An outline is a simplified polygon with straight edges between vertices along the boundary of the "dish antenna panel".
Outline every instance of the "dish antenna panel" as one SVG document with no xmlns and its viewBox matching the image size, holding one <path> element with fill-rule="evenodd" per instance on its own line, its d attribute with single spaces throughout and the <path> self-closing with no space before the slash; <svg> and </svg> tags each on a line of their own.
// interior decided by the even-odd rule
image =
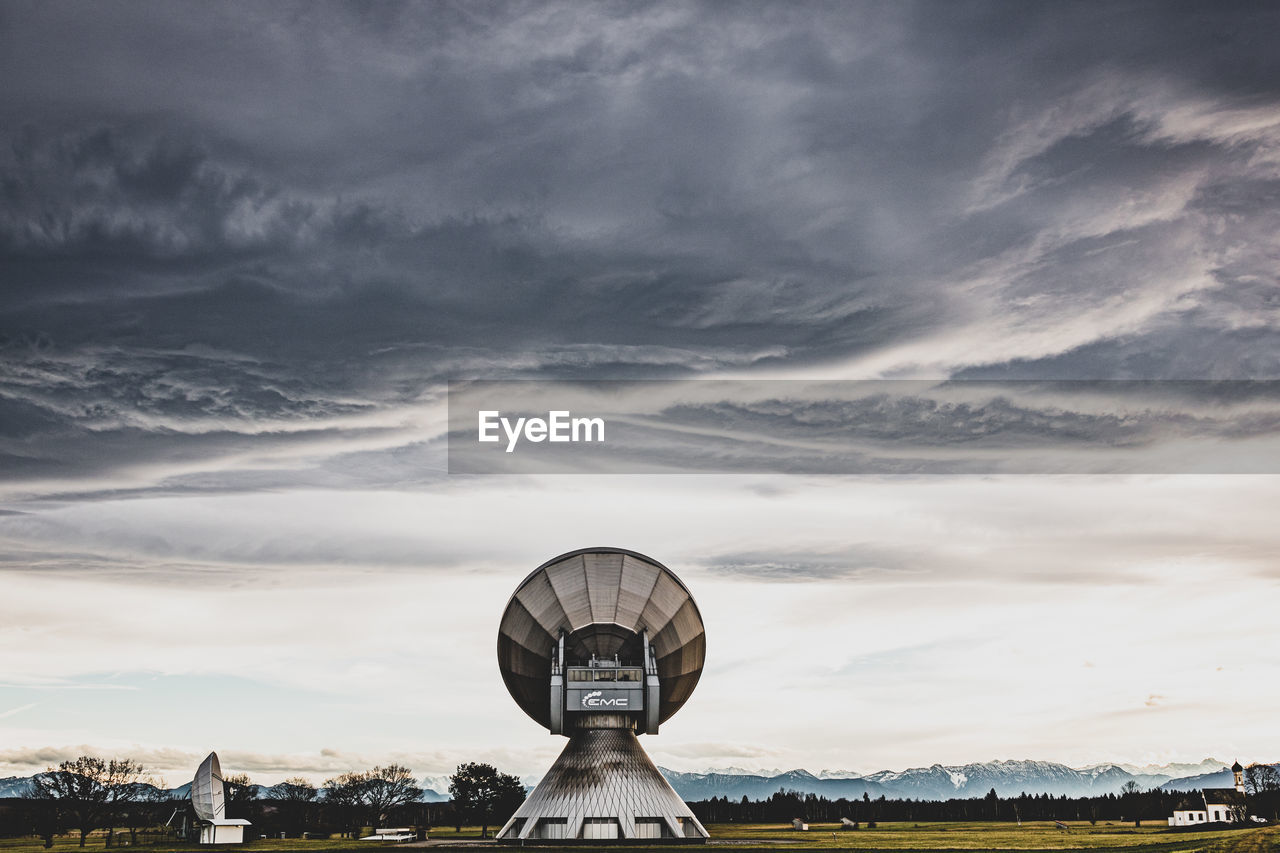
<svg viewBox="0 0 1280 853">
<path fill-rule="evenodd" d="M 225 818 L 225 789 L 218 758 L 215 752 L 211 752 L 197 769 L 191 788 L 191 802 L 198 818 L 205 821 L 221 820 Z"/>
</svg>

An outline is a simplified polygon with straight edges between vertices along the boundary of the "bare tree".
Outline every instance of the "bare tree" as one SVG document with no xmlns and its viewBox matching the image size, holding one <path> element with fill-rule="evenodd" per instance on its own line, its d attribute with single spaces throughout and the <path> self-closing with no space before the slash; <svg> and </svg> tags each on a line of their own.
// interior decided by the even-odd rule
<svg viewBox="0 0 1280 853">
<path fill-rule="evenodd" d="M 1280 769 L 1275 765 L 1253 763 L 1244 769 L 1244 780 L 1246 791 L 1252 794 L 1261 794 L 1273 791 L 1280 790 Z"/>
<path fill-rule="evenodd" d="M 38 796 L 35 779 L 28 786 L 27 797 L 33 807 L 33 823 L 45 849 L 51 849 L 54 845 L 54 839 L 61 827 L 62 816 L 60 812 L 59 805 L 55 799 Z"/>
<path fill-rule="evenodd" d="M 361 802 L 362 788 L 365 780 L 363 773 L 345 773 L 338 776 L 325 780 L 322 786 L 323 796 L 326 802 L 338 805 L 357 805 Z"/>
<path fill-rule="evenodd" d="M 1125 804 L 1126 814 L 1132 813 L 1135 826 L 1141 826 L 1142 802 L 1140 798 L 1141 786 L 1134 780 L 1130 779 L 1123 784 L 1120 790 L 1121 799 Z"/>
<path fill-rule="evenodd" d="M 111 759 L 106 766 L 106 776 L 104 783 L 107 789 L 108 812 L 106 817 L 108 822 L 106 844 L 107 848 L 113 845 L 115 834 L 115 825 L 122 812 L 132 804 L 142 799 L 149 788 L 155 787 L 148 784 L 150 780 L 145 776 L 145 770 L 140 763 L 129 759 Z"/>
<path fill-rule="evenodd" d="M 376 767 L 364 774 L 363 801 L 368 808 L 375 825 L 386 818 L 393 809 L 414 802 L 421 796 L 422 792 L 409 768 L 395 764 L 384 767 Z"/>
<path fill-rule="evenodd" d="M 121 802 L 118 813 L 120 822 L 130 832 L 130 846 L 137 846 L 137 832 L 140 827 L 153 826 L 164 819 L 160 812 L 169 799 L 167 793 L 161 789 L 165 787 L 163 780 L 153 780 L 151 784 L 138 786 L 137 795 Z"/>
<path fill-rule="evenodd" d="M 52 768 L 31 778 L 30 795 L 33 799 L 51 801 L 60 817 L 75 825 L 80 833 L 79 845 L 83 847 L 88 834 L 101 825 L 107 811 L 106 803 L 107 793 L 102 781 L 106 774 L 105 762 L 97 758 L 83 756 L 73 761 L 64 761 L 56 769 Z"/>
<path fill-rule="evenodd" d="M 274 786 L 271 790 L 271 797 L 279 801 L 304 803 L 314 801 L 318 793 L 318 788 L 303 777 L 292 777 Z"/>
<path fill-rule="evenodd" d="M 317 787 L 303 777 L 292 777 L 270 788 L 270 796 L 279 803 L 278 808 L 290 834 L 299 834 L 304 833 L 310 822 L 313 809 L 313 803 L 317 796 Z"/>
<path fill-rule="evenodd" d="M 94 830 L 108 826 L 107 846 L 110 846 L 114 831 L 113 820 L 122 804 L 140 795 L 144 785 L 144 768 L 138 763 L 128 759 L 112 759 L 108 761 L 92 756 L 81 756 L 33 777 L 30 787 L 30 796 L 34 799 L 52 802 L 57 811 L 74 823 L 80 834 L 79 846 L 84 847 L 87 836 Z"/>
<path fill-rule="evenodd" d="M 223 777 L 227 805 L 242 806 L 256 799 L 256 787 L 247 774 L 240 773 Z"/>
<path fill-rule="evenodd" d="M 364 790 L 367 780 L 366 775 L 362 773 L 345 773 L 325 781 L 322 786 L 323 800 L 336 813 L 342 825 L 351 828 L 355 825 L 361 805 L 363 804 Z"/>
</svg>

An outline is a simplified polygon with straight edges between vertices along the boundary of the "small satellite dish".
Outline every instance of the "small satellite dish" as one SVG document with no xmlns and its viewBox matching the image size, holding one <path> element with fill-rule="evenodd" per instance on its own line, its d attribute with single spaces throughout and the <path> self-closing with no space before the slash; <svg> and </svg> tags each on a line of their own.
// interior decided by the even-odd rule
<svg viewBox="0 0 1280 853">
<path fill-rule="evenodd" d="M 219 760 L 215 752 L 211 752 L 198 768 L 191 787 L 191 798 L 193 807 L 199 819 L 206 821 L 221 820 L 225 818 L 225 790 L 220 768 Z"/>
</svg>

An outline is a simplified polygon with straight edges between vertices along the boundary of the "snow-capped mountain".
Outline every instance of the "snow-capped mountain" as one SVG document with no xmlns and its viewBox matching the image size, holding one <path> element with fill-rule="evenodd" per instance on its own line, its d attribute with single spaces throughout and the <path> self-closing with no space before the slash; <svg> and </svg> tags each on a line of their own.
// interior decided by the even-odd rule
<svg viewBox="0 0 1280 853">
<path fill-rule="evenodd" d="M 424 792 L 421 798 L 422 802 L 447 802 L 450 798 L 450 774 L 437 774 L 420 777 L 419 782 Z M 541 778 L 537 776 L 522 776 L 521 782 L 527 792 L 531 790 Z"/>
<path fill-rule="evenodd" d="M 1136 765 L 1128 764 L 1101 765 L 1081 769 L 1085 772 L 1102 770 L 1115 767 L 1129 774 L 1143 788 L 1157 787 L 1175 780 L 1184 780 L 1191 777 L 1220 772 L 1229 763 L 1210 758 L 1196 763 L 1180 763 Z"/>
<path fill-rule="evenodd" d="M 714 774 L 723 775 L 761 776 L 766 777 L 780 775 L 786 771 L 779 769 L 749 769 L 731 766 L 724 768 L 712 768 L 701 772 L 705 775 L 710 775 Z"/>
<path fill-rule="evenodd" d="M 1188 777 L 1215 772 L 1231 763 L 1212 758 L 1208 758 L 1197 763 L 1177 763 L 1137 765 L 1125 764 L 1116 765 L 1125 771 L 1138 775 L 1164 775 L 1171 779 Z"/>
<path fill-rule="evenodd" d="M 819 779 L 851 779 L 863 777 L 865 774 L 859 772 L 846 770 L 831 770 L 825 769 L 816 774 Z"/>
<path fill-rule="evenodd" d="M 450 774 L 425 775 L 419 780 L 419 784 L 425 789 L 429 789 L 442 793 L 448 793 L 450 782 Z"/>
<path fill-rule="evenodd" d="M 31 777 L 15 777 L 8 777 L 0 778 L 0 798 L 5 798 L 24 797 L 29 787 Z"/>
<path fill-rule="evenodd" d="M 422 800 L 426 802 L 442 802 L 450 799 L 449 789 L 450 785 L 450 778 L 449 774 L 427 775 L 418 781 L 424 792 Z"/>
<path fill-rule="evenodd" d="M 956 766 L 934 765 L 928 768 L 916 768 L 899 772 L 883 771 L 864 777 L 882 785 L 901 797 L 936 799 L 981 796 L 994 788 L 1000 796 L 1015 796 L 1023 792 L 1063 794 L 1078 796 L 1117 791 L 1131 777 L 1114 765 L 1083 771 L 1052 762 L 1022 760 L 1018 761 L 997 761 Z"/>
<path fill-rule="evenodd" d="M 718 797 L 761 799 L 785 789 L 837 798 L 877 797 L 883 794 L 889 798 L 938 799 L 980 797 L 993 789 L 1001 796 L 1016 796 L 1022 793 L 1079 796 L 1116 793 L 1130 780 L 1145 788 L 1162 787 L 1168 790 L 1189 790 L 1205 786 L 1231 785 L 1231 775 L 1222 763 L 1210 760 L 1194 764 L 1127 768 L 1113 763 L 1075 769 L 1052 761 L 1006 760 L 962 765 L 935 765 L 898 771 L 882 771 L 860 775 L 849 771 L 826 770 L 817 775 L 801 769 L 777 773 L 750 773 L 731 768 L 703 773 L 685 773 L 659 768 L 681 796 L 689 801 Z M 1197 770 L 1208 768 L 1218 772 L 1175 778 L 1170 772 L 1189 768 Z"/>
<path fill-rule="evenodd" d="M 832 799 L 859 797 L 865 792 L 874 797 L 889 793 L 880 786 L 860 778 L 850 779 L 823 779 L 807 771 L 799 769 L 770 775 L 746 773 L 685 773 L 659 768 L 681 797 L 687 800 L 697 800 L 724 796 L 734 800 L 745 796 L 749 799 L 763 799 L 781 790 L 794 790 L 822 795 Z"/>
<path fill-rule="evenodd" d="M 1193 790 L 1203 788 L 1231 788 L 1234 783 L 1234 774 L 1225 766 L 1218 771 L 1169 781 L 1159 786 L 1163 790 Z"/>
</svg>

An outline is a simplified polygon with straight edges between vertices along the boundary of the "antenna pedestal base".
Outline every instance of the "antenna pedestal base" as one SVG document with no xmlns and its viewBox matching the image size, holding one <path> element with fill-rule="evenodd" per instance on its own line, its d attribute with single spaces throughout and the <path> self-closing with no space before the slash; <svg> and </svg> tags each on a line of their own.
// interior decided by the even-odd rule
<svg viewBox="0 0 1280 853">
<path fill-rule="evenodd" d="M 496 837 L 501 841 L 642 840 L 648 842 L 702 842 L 709 834 L 650 760 L 631 728 L 596 728 L 576 731 L 548 772 Z"/>
</svg>

